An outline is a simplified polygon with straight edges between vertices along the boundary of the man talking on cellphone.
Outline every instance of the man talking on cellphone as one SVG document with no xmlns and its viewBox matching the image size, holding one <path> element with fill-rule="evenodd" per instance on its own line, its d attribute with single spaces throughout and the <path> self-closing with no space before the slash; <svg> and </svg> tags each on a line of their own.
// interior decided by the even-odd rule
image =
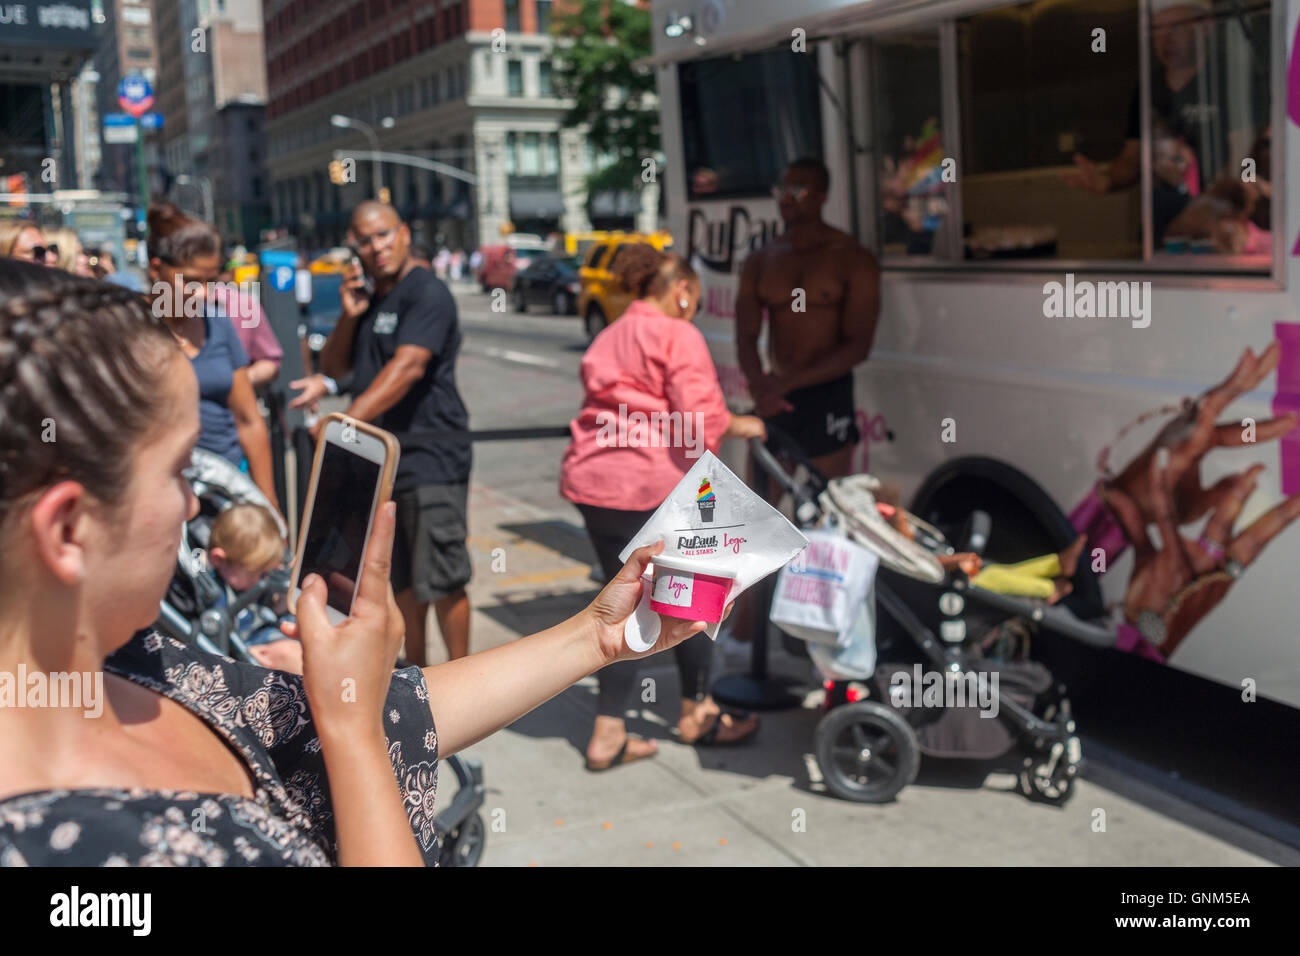
<svg viewBox="0 0 1300 956">
<path fill-rule="evenodd" d="M 470 606 L 465 589 L 472 572 L 467 546 L 467 494 L 472 455 L 468 438 L 448 440 L 448 433 L 468 433 L 468 414 L 455 383 L 455 365 L 462 339 L 454 299 L 445 284 L 410 256 L 411 232 L 393 206 L 367 199 L 352 212 L 348 237 L 361 262 L 351 266 L 341 287 L 342 314 L 320 353 L 321 373 L 334 381 L 350 374 L 353 401 L 344 414 L 394 433 L 402 448 L 393 493 L 399 512 L 390 579 L 406 626 L 406 656 L 409 664 L 426 664 L 426 619 L 432 603 L 451 660 L 468 655 Z M 314 375 L 294 405 L 312 403 L 327 387 Z M 373 281 L 373 294 L 366 291 L 366 277 Z"/>
</svg>

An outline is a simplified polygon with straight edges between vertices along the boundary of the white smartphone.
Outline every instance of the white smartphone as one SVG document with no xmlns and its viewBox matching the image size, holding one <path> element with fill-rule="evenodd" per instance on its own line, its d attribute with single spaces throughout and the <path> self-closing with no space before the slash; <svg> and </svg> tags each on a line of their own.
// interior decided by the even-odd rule
<svg viewBox="0 0 1300 956">
<path fill-rule="evenodd" d="M 379 506 L 390 499 L 400 451 L 396 438 L 391 433 L 335 412 L 324 419 L 325 426 L 318 442 L 304 514 L 298 530 L 298 546 L 289 587 L 289 608 L 296 614 L 301 579 L 314 572 L 327 583 L 328 595 L 326 611 L 332 624 L 339 624 L 350 615 L 365 553 Z"/>
</svg>

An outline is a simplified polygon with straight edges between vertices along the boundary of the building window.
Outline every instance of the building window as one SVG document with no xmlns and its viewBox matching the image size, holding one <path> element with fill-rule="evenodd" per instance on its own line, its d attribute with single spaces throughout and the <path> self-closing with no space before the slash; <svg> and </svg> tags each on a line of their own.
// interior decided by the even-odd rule
<svg viewBox="0 0 1300 956">
<path fill-rule="evenodd" d="M 515 175 L 518 171 L 517 150 L 518 152 L 518 138 L 516 132 L 508 132 L 506 137 L 505 164 L 506 171 L 508 175 Z"/>
<path fill-rule="evenodd" d="M 520 15 L 520 4 L 519 0 L 505 0 L 505 29 L 509 32 L 520 32 L 521 28 Z"/>
<path fill-rule="evenodd" d="M 537 28 L 537 32 L 543 34 L 550 33 L 552 0 L 536 0 Z"/>
<path fill-rule="evenodd" d="M 544 60 L 539 63 L 539 95 L 544 96 L 553 96 L 552 75 L 552 64 L 549 60 Z"/>
<path fill-rule="evenodd" d="M 510 60 L 507 64 L 507 91 L 509 96 L 523 96 L 523 65 L 521 61 L 517 60 Z"/>
<path fill-rule="evenodd" d="M 523 146 L 520 164 L 520 174 L 527 176 L 536 176 L 541 174 L 541 152 L 540 143 L 541 135 L 536 132 L 528 132 L 523 135 Z"/>
<path fill-rule="evenodd" d="M 545 137 L 545 148 L 543 158 L 543 175 L 557 175 L 559 171 L 559 142 L 557 133 L 547 133 Z"/>
</svg>

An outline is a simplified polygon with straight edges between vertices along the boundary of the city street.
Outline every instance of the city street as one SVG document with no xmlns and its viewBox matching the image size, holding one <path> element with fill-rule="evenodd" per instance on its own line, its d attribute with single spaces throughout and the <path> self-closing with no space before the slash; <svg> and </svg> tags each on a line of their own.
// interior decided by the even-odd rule
<svg viewBox="0 0 1300 956">
<path fill-rule="evenodd" d="M 757 740 L 737 748 L 694 749 L 676 742 L 671 733 L 677 716 L 677 676 L 670 656 L 648 662 L 641 675 L 655 680 L 656 700 L 629 717 L 630 732 L 658 741 L 657 757 L 596 775 L 583 770 L 583 754 L 595 711 L 595 680 L 585 680 L 466 753 L 483 761 L 488 792 L 482 815 L 489 831 L 483 865 L 635 864 L 640 865 L 906 865 L 939 864 L 1158 866 L 1296 864 L 1300 853 L 1190 805 L 1111 765 L 1092 760 L 1064 810 L 1031 803 L 1016 791 L 1013 776 L 923 762 L 919 779 L 889 805 L 852 804 L 825 792 L 811 752 L 820 688 L 809 663 L 783 654 L 778 643 L 772 651 L 772 670 L 805 680 L 804 708 L 765 715 Z M 474 563 L 471 651 L 482 650 L 545 628 L 582 608 L 599 589 L 590 575 L 593 556 L 576 509 L 557 493 L 564 439 L 477 443 L 470 497 L 470 542 Z M 475 429 L 565 425 L 581 403 L 579 368 L 585 344 L 578 317 L 491 312 L 489 298 L 476 292 L 458 295 L 464 340 L 457 376 Z M 749 647 L 721 641 L 716 649 L 714 675 L 747 670 Z M 431 663 L 446 658 L 431 621 Z M 446 805 L 456 784 L 445 772 L 438 803 Z"/>
</svg>

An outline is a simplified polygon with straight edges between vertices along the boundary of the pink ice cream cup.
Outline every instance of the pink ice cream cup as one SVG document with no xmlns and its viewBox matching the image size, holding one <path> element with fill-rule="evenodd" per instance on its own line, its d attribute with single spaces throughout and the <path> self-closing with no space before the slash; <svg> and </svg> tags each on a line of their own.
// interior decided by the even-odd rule
<svg viewBox="0 0 1300 956">
<path fill-rule="evenodd" d="M 654 570 L 653 587 L 649 602 L 651 609 L 663 615 L 687 620 L 714 623 L 721 621 L 734 578 L 733 573 L 709 563 L 682 557 L 661 555 L 652 559 Z"/>
</svg>

